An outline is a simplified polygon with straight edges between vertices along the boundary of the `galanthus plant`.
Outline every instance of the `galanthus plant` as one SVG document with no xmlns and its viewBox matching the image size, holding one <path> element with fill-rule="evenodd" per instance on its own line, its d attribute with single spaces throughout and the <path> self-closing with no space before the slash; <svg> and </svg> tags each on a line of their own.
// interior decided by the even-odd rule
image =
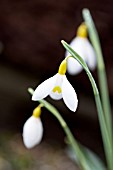
<svg viewBox="0 0 113 170">
<path fill-rule="evenodd" d="M 90 13 L 88 9 L 84 9 L 83 12 L 84 23 L 79 26 L 77 33 L 77 38 L 73 39 L 70 45 L 65 42 L 66 41 L 61 41 L 63 45 L 66 50 L 66 57 L 61 63 L 57 74 L 50 78 L 46 80 L 42 83 L 34 90 L 30 88 L 28 90 L 32 96 L 32 100 L 40 103 L 38 107 L 34 110 L 32 115 L 25 123 L 23 129 L 23 142 L 27 148 L 31 148 L 35 146 L 41 142 L 43 134 L 43 128 L 40 117 L 41 112 L 41 108 L 44 107 L 52 113 L 58 120 L 66 135 L 71 154 L 74 154 L 76 163 L 77 163 L 81 170 L 113 170 L 113 134 L 111 112 L 107 84 L 104 62 L 100 45 L 98 34 Z M 101 132 L 106 161 L 105 165 L 100 158 L 90 150 L 79 143 L 75 138 L 71 132 L 67 124 L 62 117 L 58 110 L 44 99 L 49 95 L 52 99 L 57 100 L 63 99 L 65 104 L 71 111 L 75 112 L 78 105 L 78 101 L 76 93 L 74 89 L 66 77 L 66 71 L 68 70 L 70 74 L 75 74 L 79 73 L 83 69 L 85 70 L 90 81 L 93 91 L 96 105 L 98 114 L 98 118 Z M 100 95 L 96 83 L 89 69 L 94 69 L 96 65 L 97 62 L 97 67 L 100 89 Z M 88 32 L 92 45 L 91 45 L 87 37 Z"/>
</svg>

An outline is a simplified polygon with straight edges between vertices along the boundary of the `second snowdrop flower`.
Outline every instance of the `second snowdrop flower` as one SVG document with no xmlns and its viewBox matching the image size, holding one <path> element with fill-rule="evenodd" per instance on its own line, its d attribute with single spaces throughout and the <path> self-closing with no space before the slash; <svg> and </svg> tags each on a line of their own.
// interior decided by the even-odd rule
<svg viewBox="0 0 113 170">
<path fill-rule="evenodd" d="M 71 48 L 81 56 L 88 65 L 88 67 L 93 71 L 96 66 L 96 58 L 94 50 L 87 37 L 87 28 L 85 24 L 84 23 L 82 24 L 78 27 L 77 34 L 77 36 L 72 40 L 70 44 Z M 68 64 L 67 69 L 69 73 L 70 74 L 72 75 L 80 73 L 82 70 L 82 66 L 73 58 L 69 58 L 68 60 Z M 67 50 L 65 56 L 71 55 L 70 54 Z"/>
<path fill-rule="evenodd" d="M 35 101 L 40 100 L 48 96 L 49 94 L 50 96 L 50 97 L 56 100 L 61 100 L 59 99 L 63 98 L 64 102 L 66 105 L 70 110 L 75 112 L 78 104 L 78 101 L 76 93 L 74 89 L 67 79 L 66 75 L 65 75 L 67 67 L 67 61 L 66 59 L 62 61 L 59 68 L 58 73 L 52 77 L 46 80 L 38 86 L 34 92 L 33 96 L 32 97 L 32 101 L 33 99 Z"/>
<path fill-rule="evenodd" d="M 25 146 L 30 149 L 31 148 L 32 148 L 41 142 L 41 141 L 43 134 L 43 128 L 42 123 L 40 118 L 41 110 L 40 104 L 38 107 L 34 109 L 33 114 L 25 123 L 23 129 L 23 141 Z"/>
</svg>

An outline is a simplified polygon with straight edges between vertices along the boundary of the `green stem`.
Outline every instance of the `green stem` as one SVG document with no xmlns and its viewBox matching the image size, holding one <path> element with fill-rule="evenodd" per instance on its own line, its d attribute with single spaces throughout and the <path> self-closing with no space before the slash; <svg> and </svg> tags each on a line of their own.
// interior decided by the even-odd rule
<svg viewBox="0 0 113 170">
<path fill-rule="evenodd" d="M 101 96 L 103 109 L 104 111 L 105 118 L 107 127 L 110 137 L 110 139 L 112 142 L 113 144 L 112 138 L 113 140 L 112 131 L 112 120 L 110 104 L 108 89 L 107 82 L 105 67 L 105 66 L 102 53 L 98 33 L 97 31 L 94 23 L 90 13 L 88 9 L 84 9 L 83 12 L 83 16 L 86 24 L 88 28 L 90 38 L 95 50 L 97 57 L 97 66 L 98 74 L 100 89 Z"/>
<path fill-rule="evenodd" d="M 102 135 L 103 142 L 106 158 L 108 166 L 108 168 L 109 170 L 113 170 L 113 164 L 112 162 L 113 158 L 112 153 L 113 155 L 111 139 L 109 132 L 107 128 L 107 125 L 105 119 L 103 110 L 101 102 L 99 93 L 97 87 L 97 86 L 94 79 L 87 66 L 83 59 L 69 46 L 70 45 L 66 43 L 66 42 L 62 40 L 63 41 L 61 41 L 63 45 L 68 51 L 72 56 L 70 57 L 72 57 L 78 61 L 82 66 L 86 72 L 88 76 L 92 86 L 94 94 L 96 105 L 97 108 L 99 121 L 101 133 Z"/>
<path fill-rule="evenodd" d="M 75 152 L 75 154 L 77 157 L 78 163 L 79 161 L 79 167 L 80 165 L 81 169 L 86 170 L 91 170 L 87 163 L 87 162 L 84 155 L 79 146 L 79 145 L 75 139 L 69 128 L 64 120 L 60 114 L 56 109 L 56 108 L 51 105 L 51 104 L 44 100 L 40 100 L 39 102 L 48 110 L 56 117 L 63 129 L 67 137 L 69 142 L 72 147 L 74 152 Z M 28 90 L 31 95 L 33 95 L 34 91 L 33 89 L 29 88 Z"/>
</svg>

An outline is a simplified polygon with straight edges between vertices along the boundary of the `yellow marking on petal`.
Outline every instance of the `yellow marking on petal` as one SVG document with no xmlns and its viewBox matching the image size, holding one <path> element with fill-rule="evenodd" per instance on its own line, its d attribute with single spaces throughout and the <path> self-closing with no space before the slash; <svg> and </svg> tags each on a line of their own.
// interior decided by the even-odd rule
<svg viewBox="0 0 113 170">
<path fill-rule="evenodd" d="M 87 27 L 85 23 L 82 23 L 78 28 L 77 32 L 77 36 L 84 38 L 88 37 L 87 36 Z"/>
<path fill-rule="evenodd" d="M 33 116 L 36 118 L 40 117 L 41 113 L 41 106 L 40 105 L 34 109 L 33 112 Z"/>
<path fill-rule="evenodd" d="M 55 86 L 53 90 L 52 90 L 55 94 L 56 91 L 60 94 L 62 91 L 60 87 L 61 86 Z"/>
<path fill-rule="evenodd" d="M 58 73 L 62 75 L 65 75 L 67 67 L 67 63 L 65 59 L 61 62 L 61 63 L 59 67 Z"/>
</svg>

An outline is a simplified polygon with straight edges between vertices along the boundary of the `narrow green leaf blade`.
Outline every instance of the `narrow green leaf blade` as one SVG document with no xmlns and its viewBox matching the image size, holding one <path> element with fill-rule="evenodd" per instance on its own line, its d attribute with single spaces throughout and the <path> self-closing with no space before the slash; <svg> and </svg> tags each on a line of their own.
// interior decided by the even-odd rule
<svg viewBox="0 0 113 170">
<path fill-rule="evenodd" d="M 86 159 L 88 165 L 91 170 L 106 170 L 106 168 L 104 164 L 100 158 L 93 152 L 87 148 L 82 145 L 79 144 L 79 146 L 82 152 L 83 152 Z M 74 154 L 72 149 L 70 145 L 68 148 L 68 153 L 71 159 L 72 159 L 77 162 L 77 160 L 79 163 L 79 159 L 78 161 L 76 155 Z"/>
<path fill-rule="evenodd" d="M 61 40 L 61 42 L 65 48 L 72 56 L 74 58 L 81 64 L 86 71 L 88 70 L 88 68 L 86 64 L 82 58 L 83 57 L 78 56 L 80 55 L 78 54 L 72 49 L 68 43 L 63 40 Z"/>
</svg>

